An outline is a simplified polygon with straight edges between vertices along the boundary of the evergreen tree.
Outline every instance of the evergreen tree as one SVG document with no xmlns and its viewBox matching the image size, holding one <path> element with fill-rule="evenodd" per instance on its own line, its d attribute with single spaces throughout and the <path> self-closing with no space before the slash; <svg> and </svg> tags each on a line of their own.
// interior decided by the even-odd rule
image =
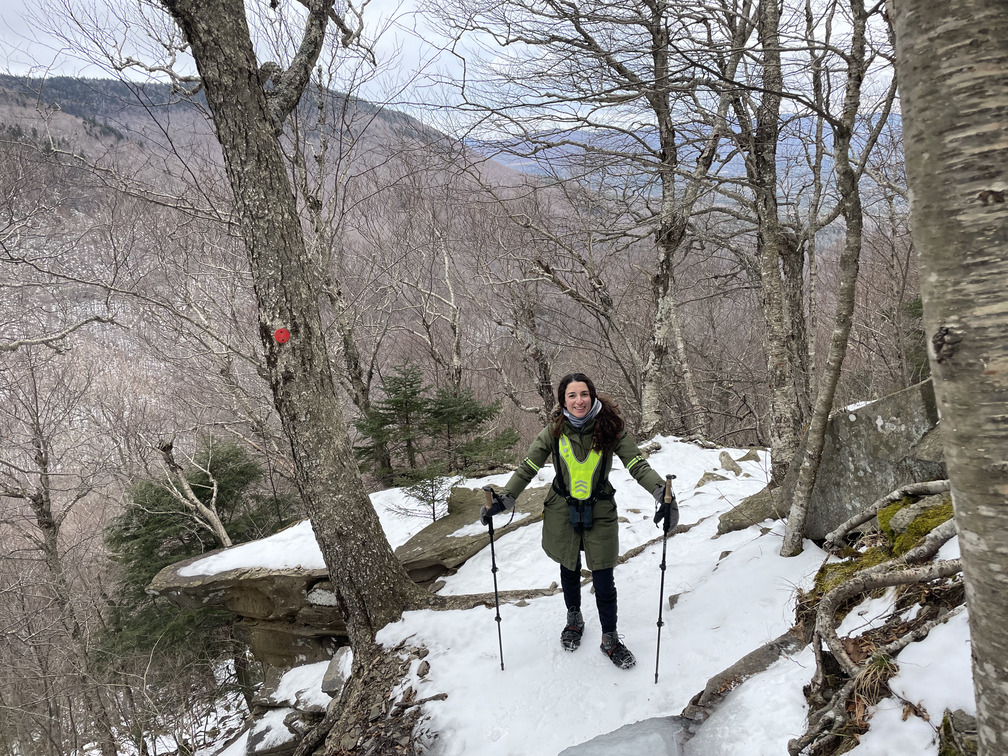
<svg viewBox="0 0 1008 756">
<path fill-rule="evenodd" d="M 213 609 L 182 610 L 160 598 L 147 595 L 146 588 L 157 573 L 166 566 L 217 548 L 217 543 L 158 481 L 141 481 L 132 488 L 128 508 L 111 522 L 105 532 L 105 542 L 122 571 L 110 598 L 112 608 L 101 646 L 102 659 L 111 666 L 120 665 L 132 654 L 159 659 L 172 659 L 171 665 L 190 664 L 200 666 L 234 655 L 235 646 L 230 629 L 231 614 Z M 207 444 L 201 454 L 204 468 L 208 469 L 217 485 L 217 508 L 235 544 L 261 538 L 300 517 L 294 496 L 265 495 L 255 489 L 263 478 L 263 471 L 242 447 L 234 444 Z M 197 497 L 209 499 L 213 487 L 206 471 L 196 467 L 184 472 Z M 151 666 L 156 679 L 156 663 Z"/>
<path fill-rule="evenodd" d="M 426 426 L 436 451 L 434 456 L 445 461 L 451 471 L 469 474 L 499 466 L 503 457 L 519 441 L 517 432 L 509 428 L 493 436 L 482 434 L 483 426 L 493 420 L 500 412 L 500 403 L 484 404 L 476 399 L 470 389 L 462 389 L 457 393 L 445 388 L 439 388 L 430 402 L 426 419 Z"/>
<path fill-rule="evenodd" d="M 378 451 L 382 447 L 387 448 L 392 459 L 405 459 L 408 471 L 416 470 L 418 464 L 419 446 L 423 431 L 423 419 L 428 411 L 428 401 L 424 396 L 425 388 L 420 368 L 407 364 L 394 368 L 394 375 L 383 381 L 384 398 L 373 404 L 369 413 L 355 423 L 364 440 L 354 448 L 362 468 L 372 473 L 385 485 L 394 485 L 397 471 L 384 468 L 385 461 Z"/>
<path fill-rule="evenodd" d="M 383 485 L 403 485 L 411 495 L 429 507 L 432 517 L 436 518 L 438 504 L 454 476 L 474 474 L 498 467 L 518 440 L 517 432 L 509 428 L 493 434 L 488 433 L 488 427 L 500 412 L 500 403 L 481 403 L 469 388 L 456 391 L 446 388 L 433 389 L 424 383 L 419 367 L 407 364 L 396 368 L 393 376 L 383 383 L 386 398 L 374 403 L 371 412 L 355 424 L 363 439 L 355 447 L 361 466 L 374 474 Z M 383 446 L 391 451 L 391 468 L 385 467 L 379 451 Z"/>
</svg>

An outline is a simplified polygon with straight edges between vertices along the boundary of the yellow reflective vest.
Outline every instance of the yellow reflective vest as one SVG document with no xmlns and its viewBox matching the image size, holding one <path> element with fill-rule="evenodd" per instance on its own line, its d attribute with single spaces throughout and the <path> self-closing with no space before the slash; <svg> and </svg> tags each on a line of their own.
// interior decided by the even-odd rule
<svg viewBox="0 0 1008 756">
<path fill-rule="evenodd" d="M 574 569 L 583 550 L 588 569 L 603 569 L 615 566 L 619 558 L 618 525 L 614 490 L 608 480 L 614 457 L 618 457 L 634 479 L 649 493 L 664 482 L 663 478 L 650 467 L 631 436 L 625 433 L 619 437 L 610 454 L 593 449 L 594 421 L 590 421 L 580 432 L 565 422 L 563 435 L 569 448 L 569 457 L 562 447 L 558 449 L 549 427 L 543 429 L 531 443 L 527 455 L 504 487 L 505 491 L 517 499 L 550 457 L 554 456 L 555 475 L 561 491 L 554 485 L 546 496 L 543 515 L 542 547 L 550 558 L 570 569 Z M 590 530 L 579 532 L 571 525 L 567 493 L 577 500 L 595 499 L 593 510 L 593 524 Z"/>
</svg>

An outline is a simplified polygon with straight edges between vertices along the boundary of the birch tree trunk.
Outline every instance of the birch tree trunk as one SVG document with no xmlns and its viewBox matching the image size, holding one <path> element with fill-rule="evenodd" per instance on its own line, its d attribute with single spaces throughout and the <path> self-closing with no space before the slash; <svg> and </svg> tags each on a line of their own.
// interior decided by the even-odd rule
<svg viewBox="0 0 1008 756">
<path fill-rule="evenodd" d="M 898 69 L 901 90 L 913 241 L 920 257 L 920 275 L 926 336 L 960 541 L 973 648 L 973 672 L 978 714 L 979 754 L 991 756 L 1008 752 L 1008 335 L 1008 7 L 1004 0 L 899 0 L 893 6 Z"/>
<path fill-rule="evenodd" d="M 252 272 L 268 378 L 285 434 L 291 442 L 296 478 L 345 617 L 351 642 L 358 651 L 370 646 L 378 629 L 399 617 L 406 606 L 420 602 L 421 595 L 393 554 L 367 496 L 352 451 L 331 371 L 319 313 L 317 274 L 309 258 L 277 135 L 307 82 L 321 46 L 333 2 L 311 3 L 303 42 L 289 70 L 274 80 L 269 99 L 264 91 L 241 0 L 161 0 L 190 42 L 222 152 Z M 280 327 L 290 330 L 290 342 L 279 344 L 272 333 Z"/>
</svg>

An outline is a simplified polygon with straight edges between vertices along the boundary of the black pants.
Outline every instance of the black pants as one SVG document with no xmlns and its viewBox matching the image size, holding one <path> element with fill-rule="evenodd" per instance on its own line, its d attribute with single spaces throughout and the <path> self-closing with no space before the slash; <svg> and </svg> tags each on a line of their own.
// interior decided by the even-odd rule
<svg viewBox="0 0 1008 756">
<path fill-rule="evenodd" d="M 617 593 L 614 581 L 614 572 L 613 567 L 599 570 L 592 571 L 592 577 L 596 601 L 601 627 L 603 633 L 615 631 L 617 627 Z M 567 610 L 580 610 L 581 606 L 580 583 L 581 562 L 579 557 L 575 570 L 569 570 L 560 564 L 561 584 Z"/>
</svg>

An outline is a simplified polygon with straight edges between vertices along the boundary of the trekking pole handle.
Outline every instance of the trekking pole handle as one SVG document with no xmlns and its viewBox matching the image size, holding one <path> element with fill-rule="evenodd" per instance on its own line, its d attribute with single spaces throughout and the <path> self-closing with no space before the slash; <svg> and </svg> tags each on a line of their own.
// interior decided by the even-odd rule
<svg viewBox="0 0 1008 756">
<path fill-rule="evenodd" d="M 489 511 L 492 506 L 493 502 L 493 489 L 489 486 L 485 486 L 483 489 L 485 494 L 486 508 Z"/>
<path fill-rule="evenodd" d="M 664 501 L 667 505 L 669 503 L 673 500 L 672 485 L 672 479 L 676 477 L 671 474 L 667 474 L 666 477 L 665 484 Z"/>
</svg>

